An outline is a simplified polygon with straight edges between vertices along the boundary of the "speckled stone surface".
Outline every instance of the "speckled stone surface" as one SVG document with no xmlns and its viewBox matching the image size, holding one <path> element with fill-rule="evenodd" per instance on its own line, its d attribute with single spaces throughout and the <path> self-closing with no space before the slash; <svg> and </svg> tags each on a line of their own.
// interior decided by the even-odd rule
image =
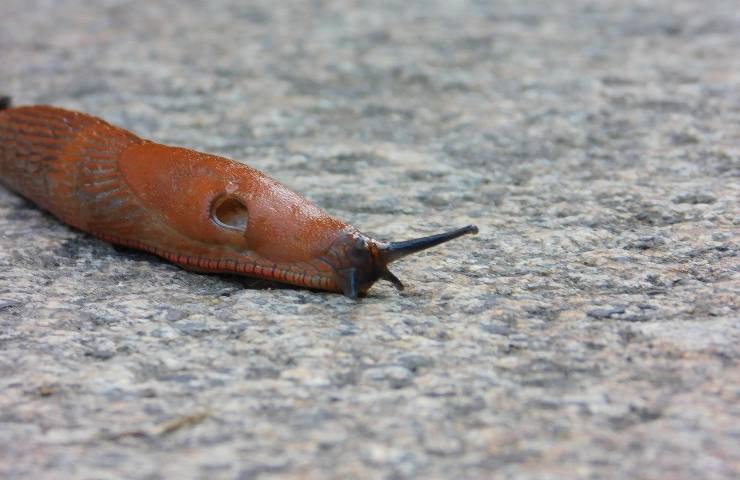
<svg viewBox="0 0 740 480">
<path fill-rule="evenodd" d="M 0 476 L 4 479 L 307 478 L 731 479 L 740 477 L 740 345 L 738 252 L 740 173 L 740 16 L 736 0 L 582 1 L 162 1 L 2 0 L 0 7 L 0 93 L 13 95 L 18 104 L 46 103 L 90 112 L 151 139 L 230 156 L 269 173 L 337 216 L 382 239 L 404 239 L 470 223 L 479 224 L 481 233 L 402 261 L 393 269 L 408 287 L 401 295 L 382 282 L 364 300 L 184 271 L 148 255 L 120 250 L 66 227 L 6 190 L 0 189 Z"/>
</svg>

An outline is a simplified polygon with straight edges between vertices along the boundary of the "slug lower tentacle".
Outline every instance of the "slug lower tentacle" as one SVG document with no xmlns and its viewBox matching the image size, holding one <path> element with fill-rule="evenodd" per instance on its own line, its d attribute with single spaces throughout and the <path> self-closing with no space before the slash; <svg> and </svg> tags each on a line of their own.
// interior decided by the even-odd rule
<svg viewBox="0 0 740 480">
<path fill-rule="evenodd" d="M 451 232 L 409 241 L 384 243 L 367 237 L 351 226 L 331 217 L 307 200 L 257 170 L 225 158 L 177 147 L 164 146 L 144 139 L 89 115 L 48 106 L 10 107 L 10 100 L 3 96 L 0 100 L 0 182 L 72 226 L 112 243 L 147 251 L 188 269 L 205 272 L 242 274 L 317 289 L 339 292 L 353 298 L 364 295 L 377 280 L 386 279 L 402 290 L 403 285 L 388 269 L 388 264 L 404 256 L 469 233 L 477 233 L 477 226 L 468 226 Z"/>
</svg>

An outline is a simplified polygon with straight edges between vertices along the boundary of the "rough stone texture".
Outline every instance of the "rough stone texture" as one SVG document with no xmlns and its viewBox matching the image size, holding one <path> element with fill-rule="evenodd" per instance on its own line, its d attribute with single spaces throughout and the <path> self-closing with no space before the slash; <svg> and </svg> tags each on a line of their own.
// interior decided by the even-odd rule
<svg viewBox="0 0 740 480">
<path fill-rule="evenodd" d="M 20 103 L 48 103 L 93 113 L 152 139 L 231 156 L 270 173 L 332 213 L 383 239 L 402 239 L 476 222 L 482 233 L 408 259 L 394 268 L 409 287 L 402 295 L 381 283 L 362 301 L 235 278 L 191 274 L 148 255 L 122 251 L 66 227 L 8 191 L 0 191 L 0 478 L 566 478 L 727 479 L 740 477 L 740 348 L 738 260 L 740 144 L 740 13 L 735 0 L 585 1 L 164 1 L 2 0 L 0 7 L 0 90 Z"/>
</svg>

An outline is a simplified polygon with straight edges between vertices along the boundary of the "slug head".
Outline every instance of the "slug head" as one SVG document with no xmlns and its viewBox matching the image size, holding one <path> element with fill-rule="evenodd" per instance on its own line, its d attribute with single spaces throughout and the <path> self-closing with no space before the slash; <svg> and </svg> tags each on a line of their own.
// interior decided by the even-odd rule
<svg viewBox="0 0 740 480">
<path fill-rule="evenodd" d="M 150 217 L 138 221 L 137 240 L 166 252 L 177 252 L 177 258 L 209 259 L 195 264 L 207 271 L 253 274 L 288 283 L 341 292 L 352 298 L 364 295 L 378 279 L 388 280 L 401 291 L 403 284 L 388 270 L 388 264 L 405 256 L 479 230 L 473 225 L 445 233 L 402 242 L 379 242 L 362 234 L 352 227 L 328 215 L 310 202 L 274 180 L 247 166 L 227 159 L 180 148 L 164 146 L 148 142 L 126 149 L 119 160 L 120 172 L 141 206 Z"/>
<path fill-rule="evenodd" d="M 328 254 L 324 256 L 325 261 L 332 265 L 339 279 L 338 283 L 345 295 L 352 298 L 365 295 L 371 286 L 380 279 L 389 281 L 399 290 L 404 290 L 404 285 L 388 268 L 389 264 L 406 256 L 432 247 L 467 234 L 478 234 L 478 228 L 472 224 L 462 228 L 439 234 L 406 241 L 385 243 L 374 240 L 354 230 L 344 232 L 331 247 Z"/>
</svg>

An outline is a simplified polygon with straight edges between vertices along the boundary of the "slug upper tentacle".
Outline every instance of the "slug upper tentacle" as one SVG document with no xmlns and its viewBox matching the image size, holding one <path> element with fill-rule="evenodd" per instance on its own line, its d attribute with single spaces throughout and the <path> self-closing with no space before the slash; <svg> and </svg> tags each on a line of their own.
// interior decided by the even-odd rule
<svg viewBox="0 0 740 480">
<path fill-rule="evenodd" d="M 364 295 L 377 280 L 384 279 L 403 290 L 403 284 L 388 269 L 388 264 L 405 256 L 479 230 L 473 225 L 446 233 L 403 242 L 384 243 L 367 237 L 354 228 L 328 215 L 324 211 L 278 182 L 249 166 L 224 158 L 191 150 L 154 143 L 92 116 L 49 106 L 10 107 L 10 98 L 0 96 L 0 182 L 72 226 L 115 244 L 145 250 L 191 270 L 242 274 L 316 289 L 340 292 L 352 298 Z"/>
</svg>

